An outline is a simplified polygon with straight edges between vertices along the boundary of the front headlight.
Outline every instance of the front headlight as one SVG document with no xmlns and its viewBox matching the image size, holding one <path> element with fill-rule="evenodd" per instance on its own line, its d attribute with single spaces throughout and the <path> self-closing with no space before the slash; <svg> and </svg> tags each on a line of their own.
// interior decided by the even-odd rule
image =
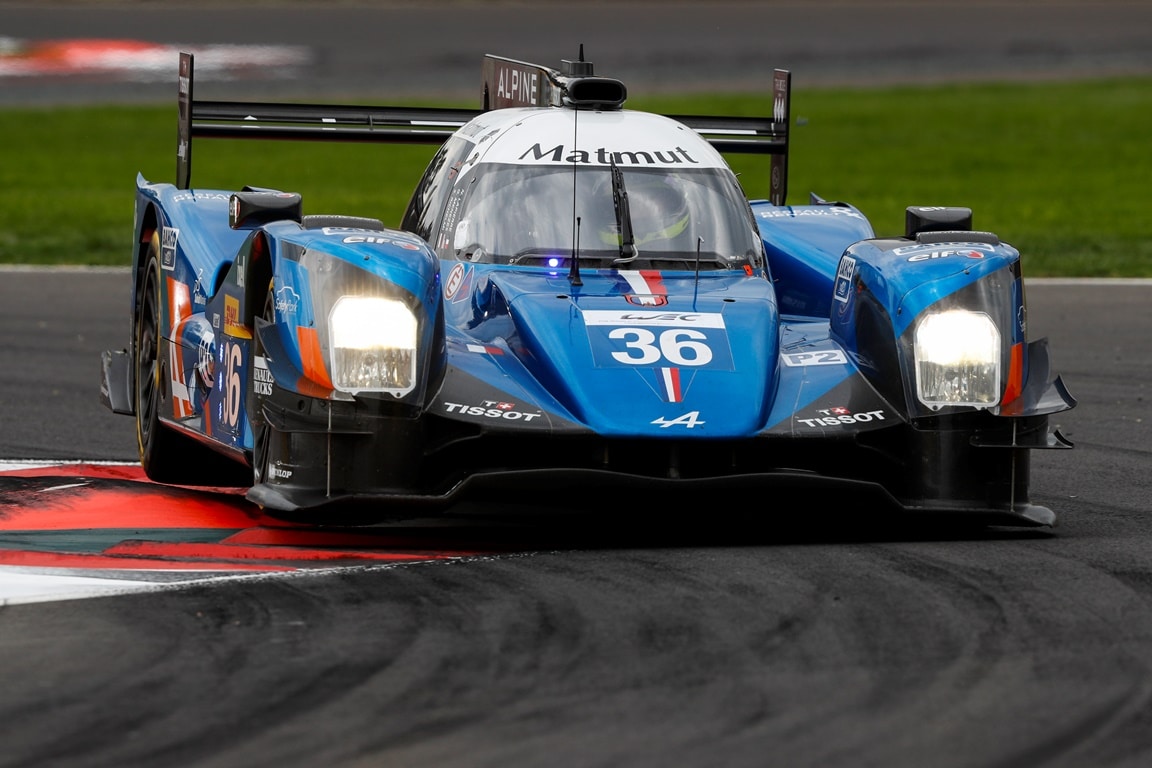
<svg viewBox="0 0 1152 768">
<path fill-rule="evenodd" d="M 365 391 L 388 392 L 400 398 L 413 390 L 416 380 L 417 319 L 403 302 L 389 298 L 366 296 L 344 296 L 337 300 L 329 315 L 330 347 L 332 354 L 332 381 L 335 388 L 353 394 Z"/>
<path fill-rule="evenodd" d="M 994 407 L 999 401 L 1001 377 L 1001 337 L 997 326 L 987 314 L 963 310 L 950 310 L 924 316 L 916 327 L 914 348 L 917 396 L 922 403 L 935 410 L 945 406 L 971 406 L 982 408 Z"/>
</svg>

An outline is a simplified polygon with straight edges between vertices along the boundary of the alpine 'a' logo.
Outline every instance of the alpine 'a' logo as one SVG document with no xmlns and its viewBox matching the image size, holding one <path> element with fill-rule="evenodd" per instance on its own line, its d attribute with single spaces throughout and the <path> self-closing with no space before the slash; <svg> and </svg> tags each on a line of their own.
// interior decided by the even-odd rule
<svg viewBox="0 0 1152 768">
<path fill-rule="evenodd" d="M 666 429 L 671 426 L 682 426 L 691 429 L 706 423 L 701 419 L 699 411 L 692 411 L 681 415 L 672 419 L 668 419 L 661 417 L 652 421 L 652 424 L 659 425 L 661 429 Z"/>
</svg>

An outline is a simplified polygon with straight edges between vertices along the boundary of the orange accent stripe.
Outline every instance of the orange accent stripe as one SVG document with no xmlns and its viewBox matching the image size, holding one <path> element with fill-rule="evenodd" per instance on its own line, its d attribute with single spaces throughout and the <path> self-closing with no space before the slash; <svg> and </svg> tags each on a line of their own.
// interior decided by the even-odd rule
<svg viewBox="0 0 1152 768">
<path fill-rule="evenodd" d="M 1022 343 L 1017 343 L 1012 346 L 1010 365 L 1004 395 L 1002 399 L 1002 405 L 1006 405 L 1016 400 L 1022 392 L 1023 384 L 1023 360 L 1024 348 Z"/>
<path fill-rule="evenodd" d="M 170 319 L 173 328 L 177 327 L 180 323 L 191 315 L 191 301 L 188 286 L 171 277 L 167 277 Z"/>
<path fill-rule="evenodd" d="M 183 360 L 183 352 L 179 341 L 183 331 L 183 327 L 192 314 L 191 300 L 188 286 L 171 277 L 166 277 L 168 295 L 170 328 L 167 336 L 170 340 L 169 354 L 172 369 L 170 375 L 186 386 L 186 381 Z M 190 401 L 173 391 L 172 396 L 173 415 L 177 420 L 193 416 L 193 407 Z"/>
<path fill-rule="evenodd" d="M 297 336 L 301 354 L 303 370 L 306 377 L 330 389 L 334 388 L 325 365 L 316 329 L 312 328 L 297 327 Z"/>
</svg>

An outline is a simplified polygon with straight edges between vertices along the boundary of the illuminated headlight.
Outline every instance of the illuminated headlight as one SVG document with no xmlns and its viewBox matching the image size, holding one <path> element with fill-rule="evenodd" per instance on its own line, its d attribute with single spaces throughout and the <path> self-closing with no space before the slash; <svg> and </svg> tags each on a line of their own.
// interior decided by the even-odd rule
<svg viewBox="0 0 1152 768">
<path fill-rule="evenodd" d="M 335 303 L 329 317 L 332 363 L 332 382 L 337 389 L 348 392 L 377 391 L 402 396 L 414 389 L 416 378 L 417 319 L 405 304 L 397 300 L 379 297 L 344 296 Z"/>
<path fill-rule="evenodd" d="M 950 405 L 989 407 L 996 405 L 999 399 L 1001 376 L 1001 337 L 996 325 L 987 314 L 962 310 L 951 310 L 923 317 L 915 331 L 915 364 L 917 395 L 921 402 L 934 409 Z"/>
</svg>

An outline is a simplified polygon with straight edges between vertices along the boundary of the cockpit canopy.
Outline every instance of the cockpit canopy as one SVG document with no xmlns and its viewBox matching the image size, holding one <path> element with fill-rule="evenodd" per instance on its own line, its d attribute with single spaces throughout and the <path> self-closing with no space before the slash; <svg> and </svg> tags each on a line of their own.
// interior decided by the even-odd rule
<svg viewBox="0 0 1152 768">
<path fill-rule="evenodd" d="M 431 242 L 441 259 L 560 268 L 576 253 L 583 268 L 707 269 L 760 268 L 764 250 L 748 202 L 733 172 L 703 140 L 675 122 L 633 112 L 641 130 L 621 122 L 619 113 L 608 123 L 592 112 L 577 118 L 565 110 L 535 110 L 506 125 L 482 124 L 461 130 L 438 151 L 411 202 L 402 226 Z M 542 134 L 540 122 L 547 122 L 554 133 Z"/>
<path fill-rule="evenodd" d="M 576 250 L 581 260 L 625 263 L 640 259 L 682 262 L 681 268 L 692 268 L 698 255 L 703 264 L 719 269 L 756 261 L 759 241 L 749 218 L 744 213 L 745 203 L 736 186 L 718 168 L 671 172 L 666 169 L 623 169 L 621 190 L 628 202 L 627 221 L 617 217 L 611 172 L 607 167 L 578 168 L 486 164 L 477 169 L 473 179 L 467 181 L 455 223 L 445 220 L 452 234 L 452 244 L 440 254 L 443 258 L 556 266 Z M 625 236 L 629 224 L 632 232 L 631 244 Z"/>
</svg>

